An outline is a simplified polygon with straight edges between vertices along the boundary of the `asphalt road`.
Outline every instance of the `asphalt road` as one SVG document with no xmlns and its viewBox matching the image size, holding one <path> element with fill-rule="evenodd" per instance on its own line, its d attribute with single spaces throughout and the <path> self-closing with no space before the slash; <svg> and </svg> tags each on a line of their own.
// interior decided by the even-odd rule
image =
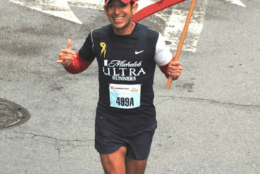
<svg viewBox="0 0 260 174">
<path fill-rule="evenodd" d="M 184 66 L 182 75 L 178 81 L 173 82 L 170 90 L 165 90 L 166 78 L 157 68 L 154 85 L 158 124 L 146 172 L 148 174 L 260 174 L 260 166 L 260 61 L 259 57 L 260 49 L 260 12 L 260 2 L 256 0 L 243 0 L 246 9 L 223 0 L 208 0 L 203 28 L 199 41 L 196 52 L 183 51 L 180 59 Z M 91 9 L 82 9 L 78 7 L 70 7 L 84 25 L 78 24 L 17 5 L 6 0 L 0 0 L 0 58 L 1 62 L 0 75 L 0 98 L 17 103 L 28 109 L 31 115 L 31 120 L 21 125 L 0 131 L 0 174 L 58 174 L 63 173 L 83 174 L 99 174 L 103 173 L 98 154 L 94 148 L 94 122 L 96 105 L 98 97 L 97 63 L 92 64 L 87 71 L 77 75 L 68 74 L 61 66 L 56 64 L 58 57 L 59 50 L 66 47 L 67 39 L 72 39 L 72 48 L 75 52 L 80 48 L 91 29 L 108 23 L 106 16 L 102 11 Z M 163 31 L 164 21 L 151 22 L 145 19 L 144 23 L 155 29 Z M 189 8 L 189 2 L 182 6 Z"/>
</svg>

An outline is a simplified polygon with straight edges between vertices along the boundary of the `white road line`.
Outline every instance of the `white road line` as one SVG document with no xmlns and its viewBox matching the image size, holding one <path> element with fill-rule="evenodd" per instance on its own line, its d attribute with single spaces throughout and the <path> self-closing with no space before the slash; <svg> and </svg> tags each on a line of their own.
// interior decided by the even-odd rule
<svg viewBox="0 0 260 174">
<path fill-rule="evenodd" d="M 146 7 L 159 1 L 161 0 L 140 0 L 142 1 L 138 1 L 138 7 L 137 12 L 141 9 Z"/>
<path fill-rule="evenodd" d="M 10 0 L 10 1 L 23 6 L 46 13 L 69 20 L 77 23 L 82 24 L 82 23 L 74 14 L 70 9 L 69 5 L 73 6 L 103 10 L 104 0 L 43 0 L 29 1 L 27 0 Z M 171 45 L 168 45 L 172 51 L 177 49 L 178 44 L 188 12 L 188 10 L 183 10 L 183 8 L 178 9 L 179 6 L 176 6 L 172 11 L 171 15 L 164 13 L 164 11 L 154 14 L 162 18 L 166 22 L 166 26 L 164 31 L 162 33 L 166 40 Z M 203 28 L 203 25 L 206 8 L 206 4 L 207 0 L 201 0 L 197 2 L 197 4 L 189 28 L 187 35 L 187 38 L 183 47 L 183 51 L 196 52 L 197 45 Z M 159 0 L 142 0 L 144 1 L 153 3 Z M 139 4 L 142 6 L 142 3 Z"/>
<path fill-rule="evenodd" d="M 155 14 L 156 15 L 161 18 L 166 22 L 166 27 L 163 33 L 162 34 L 165 38 L 167 42 L 167 43 L 171 43 L 168 47 L 174 52 L 177 48 L 179 40 L 180 37 L 185 23 L 188 12 L 180 9 L 173 9 L 171 15 L 165 14 L 163 11 Z M 197 52 L 196 51 L 197 45 L 200 37 L 201 31 L 202 33 L 204 19 L 206 8 L 206 4 L 207 0 L 200 0 L 201 2 L 196 4 L 199 6 L 197 11 L 194 11 L 193 18 L 191 21 L 188 32 L 187 37 L 187 38 L 183 47 L 183 51 Z M 95 3 L 91 0 L 68 0 L 69 5 L 81 7 L 88 8 L 103 10 L 103 0 L 96 1 Z M 159 0 L 144 0 L 146 3 L 150 3 L 151 4 L 158 1 Z M 143 0 L 140 4 L 140 6 L 144 6 Z"/>
<path fill-rule="evenodd" d="M 186 20 L 189 10 L 189 9 L 185 10 L 181 10 L 176 8 L 172 10 L 172 12 L 170 16 L 166 16 L 168 15 L 166 14 L 161 13 L 155 14 L 160 17 L 166 21 L 166 26 L 163 35 L 168 43 L 172 43 L 168 46 L 171 50 L 172 51 L 176 51 L 179 43 L 179 40 L 181 36 Z M 193 14 L 189 27 L 185 41 L 183 46 L 182 51 L 196 52 L 198 43 L 203 27 L 204 19 L 205 17 L 207 0 L 199 0 L 201 1 L 197 1 L 196 7 Z"/>
<path fill-rule="evenodd" d="M 230 2 L 239 6 L 245 7 L 246 8 L 245 4 L 244 4 L 239 0 L 227 0 L 225 1 Z"/>
<path fill-rule="evenodd" d="M 104 0 L 68 0 L 69 5 L 71 6 L 75 6 L 79 7 L 88 8 L 94 9 L 103 10 Z"/>
<path fill-rule="evenodd" d="M 10 0 L 11 2 L 30 8 L 39 11 L 58 17 L 63 18 L 70 21 L 80 24 L 82 24 L 82 23 L 74 14 L 71 10 L 67 2 L 67 0 L 39 0 L 35 1 L 21 0 Z"/>
</svg>

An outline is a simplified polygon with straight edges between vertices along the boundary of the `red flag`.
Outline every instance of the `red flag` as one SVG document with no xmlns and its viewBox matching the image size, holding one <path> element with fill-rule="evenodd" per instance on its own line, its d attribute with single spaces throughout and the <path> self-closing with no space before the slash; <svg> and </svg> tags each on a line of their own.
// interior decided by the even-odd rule
<svg viewBox="0 0 260 174">
<path fill-rule="evenodd" d="M 186 0 L 141 0 L 137 1 L 140 7 L 137 12 L 133 17 L 135 22 L 137 22 L 151 15 L 164 9 L 180 2 L 184 1 Z"/>
</svg>

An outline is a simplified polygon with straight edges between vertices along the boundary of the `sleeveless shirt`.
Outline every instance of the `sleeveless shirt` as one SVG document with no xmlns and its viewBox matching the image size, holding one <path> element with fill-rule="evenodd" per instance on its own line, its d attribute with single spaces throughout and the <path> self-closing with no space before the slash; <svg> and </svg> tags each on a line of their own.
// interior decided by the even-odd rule
<svg viewBox="0 0 260 174">
<path fill-rule="evenodd" d="M 92 61 L 95 57 L 98 63 L 99 81 L 99 98 L 96 113 L 96 125 L 110 129 L 119 130 L 136 130 L 146 128 L 150 126 L 156 122 L 156 114 L 155 107 L 153 103 L 154 98 L 153 83 L 156 64 L 161 61 L 156 62 L 155 57 L 156 46 L 159 38 L 159 33 L 150 29 L 143 25 L 136 23 L 136 27 L 130 35 L 121 36 L 114 34 L 113 29 L 111 24 L 94 30 L 89 35 L 79 52 L 79 55 L 85 60 Z M 171 55 L 168 54 L 167 58 L 163 64 L 167 64 L 171 59 Z"/>
</svg>

